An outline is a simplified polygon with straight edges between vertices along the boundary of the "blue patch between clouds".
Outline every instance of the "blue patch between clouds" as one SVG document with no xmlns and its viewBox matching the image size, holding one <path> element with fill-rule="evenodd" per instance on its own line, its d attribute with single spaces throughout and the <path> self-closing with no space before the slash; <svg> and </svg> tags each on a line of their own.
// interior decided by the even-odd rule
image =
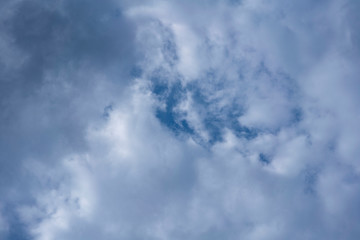
<svg viewBox="0 0 360 240">
<path fill-rule="evenodd" d="M 209 143 L 212 144 L 217 143 L 215 142 L 220 142 L 223 140 L 222 131 L 222 125 L 223 125 L 218 119 L 209 117 L 205 119 L 204 124 L 210 136 Z"/>
<path fill-rule="evenodd" d="M 229 129 L 233 130 L 233 131 L 237 137 L 242 138 L 249 140 L 253 139 L 257 137 L 259 133 L 259 130 L 255 129 L 249 128 L 245 126 L 240 125 L 239 121 L 238 120 L 237 121 L 238 117 L 232 116 L 230 117 L 229 118 L 229 123 L 230 121 Z"/>
<path fill-rule="evenodd" d="M 172 130 L 176 133 L 184 132 L 190 134 L 194 134 L 194 131 L 190 127 L 187 121 L 183 119 L 179 119 L 177 115 L 174 110 L 174 109 L 179 102 L 181 97 L 183 93 L 183 90 L 180 83 L 173 85 L 169 90 L 169 87 L 164 84 L 155 84 L 153 88 L 153 93 L 160 98 L 165 100 L 166 106 L 165 110 L 158 108 L 156 111 L 156 116 L 160 121 L 163 124 Z"/>
<path fill-rule="evenodd" d="M 156 84 L 153 88 L 152 92 L 159 97 L 164 96 L 162 95 L 166 94 L 167 90 L 168 90 L 168 86 L 164 84 Z"/>
<path fill-rule="evenodd" d="M 260 153 L 259 156 L 259 160 L 262 164 L 267 165 L 271 163 L 271 159 L 266 155 L 262 153 Z"/>
<path fill-rule="evenodd" d="M 303 117 L 303 113 L 301 108 L 294 108 L 292 111 L 292 122 L 295 123 L 300 123 L 298 122 L 302 121 Z"/>
<path fill-rule="evenodd" d="M 180 82 L 174 83 L 172 85 L 157 75 L 159 74 L 155 72 L 155 76 L 151 78 L 152 86 L 152 92 L 160 101 L 165 103 L 165 109 L 159 107 L 156 111 L 156 116 L 160 121 L 164 125 L 174 132 L 176 134 L 183 133 L 188 134 L 198 141 L 205 145 L 209 144 L 211 145 L 223 141 L 223 134 L 225 128 L 232 130 L 236 136 L 240 138 L 253 139 L 258 135 L 258 131 L 244 126 L 241 126 L 238 120 L 243 111 L 241 106 L 234 105 L 226 107 L 218 112 L 209 111 L 212 105 L 217 103 L 214 100 L 210 101 L 201 93 L 201 88 L 193 84 L 183 87 Z M 187 93 L 190 93 L 196 109 L 202 112 L 203 116 L 203 125 L 208 134 L 209 138 L 207 141 L 204 141 L 185 119 L 181 118 L 175 109 L 180 102 Z M 213 73 L 209 72 L 208 77 L 213 77 Z M 222 87 L 220 84 L 218 88 Z"/>
</svg>

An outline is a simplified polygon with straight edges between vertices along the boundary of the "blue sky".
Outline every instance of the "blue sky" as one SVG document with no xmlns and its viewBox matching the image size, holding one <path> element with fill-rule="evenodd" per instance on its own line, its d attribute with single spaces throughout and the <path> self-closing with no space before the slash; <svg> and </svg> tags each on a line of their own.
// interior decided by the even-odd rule
<svg viewBox="0 0 360 240">
<path fill-rule="evenodd" d="M 359 20 L 360 3 L 354 0 L 309 1 L 259 0 L 224 1 L 216 0 L 183 1 L 143 0 L 76 0 L 45 1 L 41 0 L 2 0 L 0 7 L 0 239 L 10 240 L 147 239 L 159 240 L 176 239 L 202 240 L 221 239 L 238 240 L 306 239 L 315 240 L 360 239 L 360 80 L 360 24 Z"/>
</svg>

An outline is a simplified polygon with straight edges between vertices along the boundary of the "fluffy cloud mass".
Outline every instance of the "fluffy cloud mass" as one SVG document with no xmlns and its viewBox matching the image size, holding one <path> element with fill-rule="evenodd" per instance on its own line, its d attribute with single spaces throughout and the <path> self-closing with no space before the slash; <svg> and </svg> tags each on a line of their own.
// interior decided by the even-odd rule
<svg viewBox="0 0 360 240">
<path fill-rule="evenodd" d="M 250 239 L 302 239 L 317 240 L 360 239 L 360 70 L 360 2 L 349 0 L 313 1 L 259 0 L 140 1 L 118 0 L 63 0 L 55 1 L 33 0 L 1 0 L 0 9 L 0 239 L 13 240 L 88 240 L 147 239 L 161 240 L 174 239 Z"/>
</svg>

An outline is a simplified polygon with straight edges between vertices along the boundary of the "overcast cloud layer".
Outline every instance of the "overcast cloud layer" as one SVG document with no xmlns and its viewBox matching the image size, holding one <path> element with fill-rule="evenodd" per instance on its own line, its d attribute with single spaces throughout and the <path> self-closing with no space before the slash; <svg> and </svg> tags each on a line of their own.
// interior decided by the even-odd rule
<svg viewBox="0 0 360 240">
<path fill-rule="evenodd" d="M 175 1 L 87 0 L 0 0 L 0 240 L 116 240 L 120 239 L 141 240 L 196 240 L 243 239 L 360 240 L 360 2 L 353 0 L 223 0 Z"/>
</svg>

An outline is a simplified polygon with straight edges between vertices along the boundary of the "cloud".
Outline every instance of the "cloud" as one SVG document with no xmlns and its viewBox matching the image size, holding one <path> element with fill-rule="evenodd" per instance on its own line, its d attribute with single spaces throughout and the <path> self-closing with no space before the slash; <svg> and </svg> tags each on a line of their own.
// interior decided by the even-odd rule
<svg viewBox="0 0 360 240">
<path fill-rule="evenodd" d="M 0 217 L 0 236 L 4 237 L 7 234 L 8 230 L 8 224 L 6 220 L 5 222 L 4 216 L 3 218 L 1 211 L 0 214 L 1 212 Z"/>
<path fill-rule="evenodd" d="M 57 157 L 59 152 L 65 152 L 73 147 L 77 151 L 86 147 L 82 138 L 90 117 L 92 120 L 102 114 L 103 108 L 112 101 L 115 93 L 119 93 L 127 84 L 133 57 L 133 48 L 131 44 L 134 33 L 131 24 L 121 15 L 120 7 L 108 1 L 99 6 L 93 3 L 61 1 L 57 3 L 45 4 L 41 1 L 17 1 L 4 3 L 4 7 L 6 27 L 1 29 L 5 48 L 10 56 L 5 58 L 1 64 L 4 68 L 1 86 L 1 105 L 3 110 L 1 116 L 3 134 L 1 138 L 2 148 L 2 157 L 10 169 L 12 162 L 17 162 L 24 158 L 49 158 L 52 153 Z M 89 105 L 85 104 L 91 99 L 97 99 Z M 5 144 L 10 146 L 5 149 Z"/>
<path fill-rule="evenodd" d="M 52 181 L 48 184 L 39 184 L 32 174 L 29 174 L 28 162 L 39 162 L 50 168 L 59 168 L 60 160 L 73 153 L 81 153 L 88 148 L 84 136 L 89 123 L 101 119 L 104 112 L 104 108 L 113 102 L 129 83 L 129 78 L 135 57 L 133 44 L 134 26 L 122 15 L 121 6 L 109 1 L 104 2 L 100 5 L 89 1 L 76 2 L 64 1 L 49 3 L 35 1 L 3 1 L 2 7 L 1 50 L 0 70 L 1 132 L 0 142 L 1 174 L 0 201 L 5 212 L 4 218 L 8 223 L 9 229 L 7 238 L 25 237 L 26 227 L 15 208 L 33 203 L 39 192 L 52 187 Z"/>
<path fill-rule="evenodd" d="M 7 24 L 1 31 L 0 46 L 1 105 L 0 167 L 0 236 L 6 239 L 210 239 L 357 239 L 360 235 L 358 223 L 359 181 L 358 123 L 360 115 L 357 104 L 359 98 L 358 41 L 357 10 L 359 5 L 345 0 L 323 1 L 230 1 L 105 1 L 100 4 L 93 1 L 60 1 L 52 3 L 22 0 L 2 3 L 1 21 Z"/>
</svg>

